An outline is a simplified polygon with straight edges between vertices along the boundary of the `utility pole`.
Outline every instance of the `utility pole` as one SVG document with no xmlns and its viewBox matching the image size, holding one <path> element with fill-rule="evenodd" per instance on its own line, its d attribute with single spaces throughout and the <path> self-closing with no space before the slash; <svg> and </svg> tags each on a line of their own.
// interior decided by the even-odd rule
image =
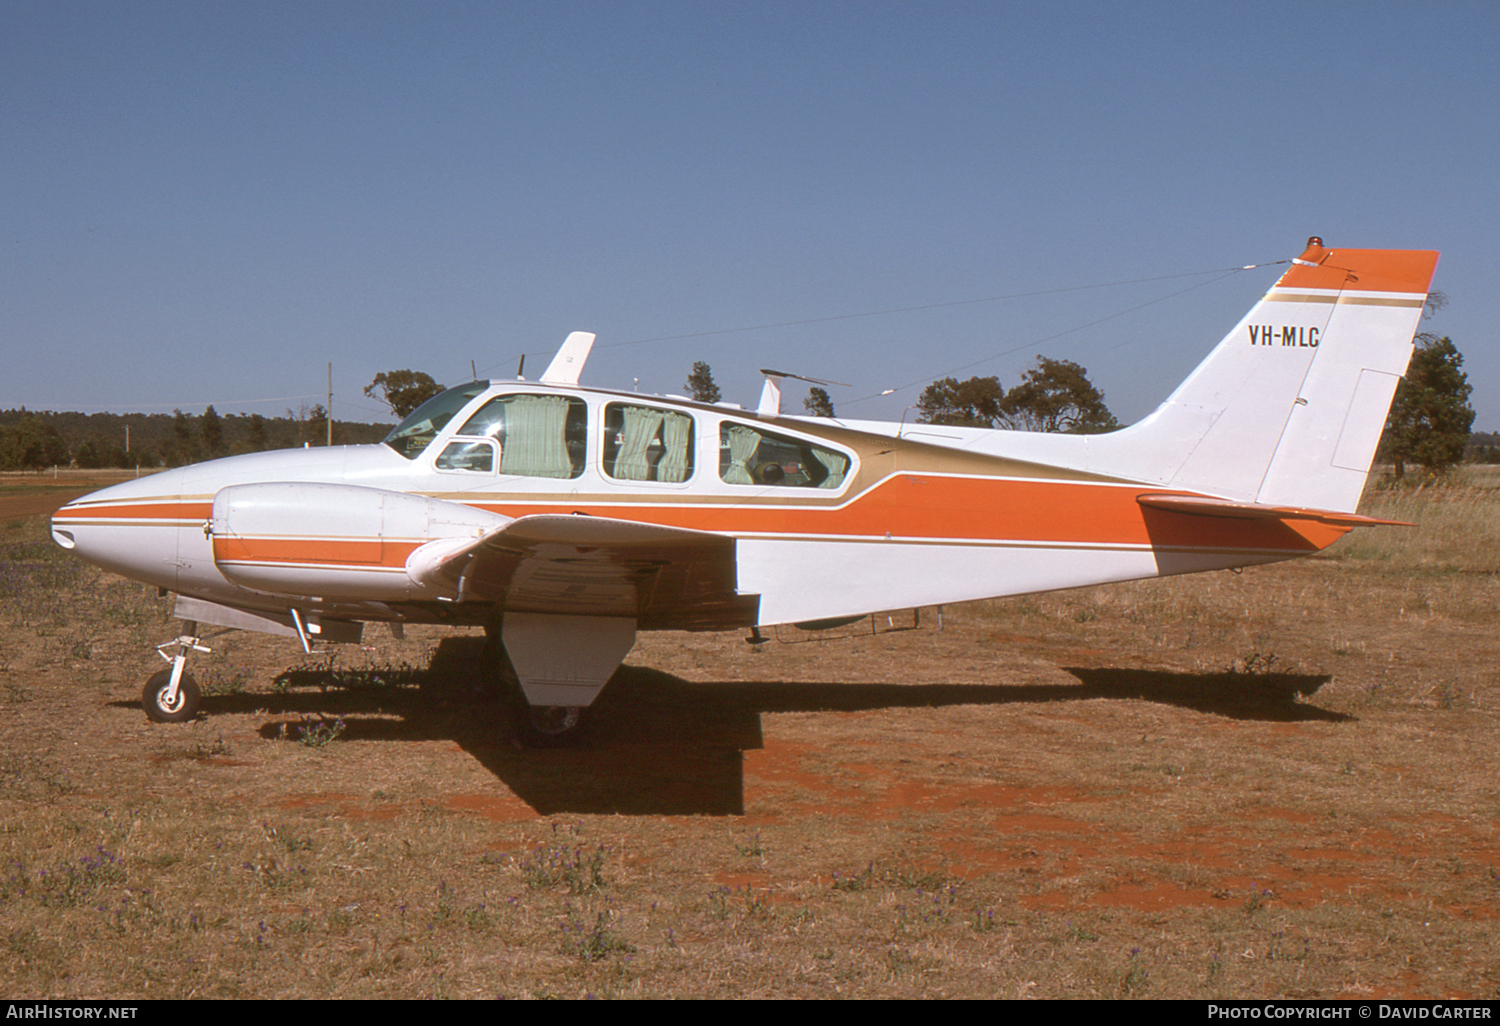
<svg viewBox="0 0 1500 1026">
<path fill-rule="evenodd" d="M 333 424 L 332 407 L 332 398 L 333 394 L 332 383 L 332 365 L 330 361 L 328 364 L 328 389 L 327 404 L 326 408 L 327 412 L 327 440 L 326 445 L 331 447 L 332 443 L 332 428 Z"/>
</svg>

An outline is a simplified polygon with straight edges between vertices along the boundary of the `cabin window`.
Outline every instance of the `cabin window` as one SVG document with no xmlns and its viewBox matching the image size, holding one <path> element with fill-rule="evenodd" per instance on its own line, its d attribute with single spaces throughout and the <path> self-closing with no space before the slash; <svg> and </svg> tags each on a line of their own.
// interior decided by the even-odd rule
<svg viewBox="0 0 1500 1026">
<path fill-rule="evenodd" d="M 440 470 L 450 470 L 483 473 L 493 473 L 495 469 L 495 452 L 494 443 L 488 440 L 460 439 L 449 443 L 435 461 L 436 468 Z"/>
<path fill-rule="evenodd" d="M 683 482 L 693 474 L 694 421 L 689 414 L 652 407 L 613 403 L 605 407 L 603 465 L 604 474 L 616 479 L 630 481 Z"/>
<path fill-rule="evenodd" d="M 763 431 L 748 425 L 726 422 L 721 425 L 720 474 L 723 481 L 730 484 L 835 489 L 843 484 L 850 466 L 850 459 L 841 453 L 801 440 Z"/>
<path fill-rule="evenodd" d="M 471 437 L 492 439 L 499 450 L 499 474 L 563 479 L 579 477 L 584 469 L 587 437 L 587 404 L 579 398 L 556 395 L 512 394 L 491 399 L 460 428 L 458 442 Z"/>
<path fill-rule="evenodd" d="M 444 391 L 421 405 L 390 432 L 383 441 L 406 459 L 414 459 L 426 448 L 449 421 L 476 397 L 489 388 L 489 383 L 476 381 Z"/>
</svg>

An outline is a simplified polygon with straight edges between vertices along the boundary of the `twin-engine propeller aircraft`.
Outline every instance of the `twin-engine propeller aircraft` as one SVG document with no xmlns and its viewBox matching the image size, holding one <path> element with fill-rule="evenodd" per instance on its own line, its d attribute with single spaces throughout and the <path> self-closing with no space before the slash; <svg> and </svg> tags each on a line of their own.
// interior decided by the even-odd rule
<svg viewBox="0 0 1500 1026">
<path fill-rule="evenodd" d="M 579 386 L 593 334 L 572 333 L 539 381 L 477 381 L 442 392 L 404 419 L 381 444 L 247 454 L 160 473 L 95 492 L 58 510 L 51 523 L 55 542 L 98 566 L 176 594 L 175 614 L 189 623 L 166 669 L 147 684 L 143 704 L 152 720 L 181 721 L 196 716 L 200 693 L 183 666 L 203 623 L 332 642 L 357 641 L 366 622 L 480 625 L 502 645 L 529 708 L 527 728 L 547 736 L 569 734 L 644 630 L 713 630 L 818 624 L 882 611 L 1273 562 L 1320 551 L 1354 526 L 1387 523 L 1354 513 L 1398 382 L 1407 367 L 1437 252 L 1328 249 L 1318 238 L 1155 413 L 1123 431 L 1084 436 L 782 416 L 778 372 L 769 372 L 758 410 Z"/>
</svg>

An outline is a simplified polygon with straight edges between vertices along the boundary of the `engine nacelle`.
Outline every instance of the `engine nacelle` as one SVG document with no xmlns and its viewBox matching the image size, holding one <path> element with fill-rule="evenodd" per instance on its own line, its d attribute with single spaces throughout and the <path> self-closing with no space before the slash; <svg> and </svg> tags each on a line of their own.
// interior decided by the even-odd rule
<svg viewBox="0 0 1500 1026">
<path fill-rule="evenodd" d="M 226 579 L 243 587 L 270 594 L 309 598 L 390 601 L 457 597 L 456 582 L 449 575 L 432 572 L 432 554 L 468 544 L 511 523 L 512 518 L 440 499 L 362 486 L 300 482 L 276 482 L 229 486 L 215 494 L 211 530 L 214 562 Z"/>
</svg>

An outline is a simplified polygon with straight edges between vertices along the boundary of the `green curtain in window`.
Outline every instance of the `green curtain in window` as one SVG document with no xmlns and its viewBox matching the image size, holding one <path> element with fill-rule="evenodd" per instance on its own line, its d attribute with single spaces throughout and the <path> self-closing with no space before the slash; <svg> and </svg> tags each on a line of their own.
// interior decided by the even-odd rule
<svg viewBox="0 0 1500 1026">
<path fill-rule="evenodd" d="M 566 443 L 566 425 L 569 402 L 565 397 L 520 395 L 507 402 L 505 438 L 501 457 L 500 474 L 552 478 L 569 478 L 573 474 Z"/>
<path fill-rule="evenodd" d="M 753 484 L 750 462 L 754 457 L 760 443 L 761 435 L 753 429 L 739 425 L 726 425 L 725 433 L 731 457 L 728 466 L 724 469 L 722 477 L 726 483 L 739 484 Z"/>
<path fill-rule="evenodd" d="M 657 481 L 680 482 L 686 480 L 691 468 L 690 455 L 692 417 L 684 414 L 666 412 L 663 429 L 664 437 L 664 453 L 657 466 Z"/>
<path fill-rule="evenodd" d="M 665 412 L 657 409 L 629 406 L 621 406 L 620 410 L 622 415 L 621 440 L 611 475 L 618 479 L 635 481 L 650 480 L 652 468 L 647 457 L 650 444 L 655 440 Z"/>
<path fill-rule="evenodd" d="M 818 488 L 836 488 L 841 485 L 849 462 L 846 457 L 814 446 L 811 450 L 816 459 L 829 471 L 823 481 L 819 483 Z"/>
</svg>

